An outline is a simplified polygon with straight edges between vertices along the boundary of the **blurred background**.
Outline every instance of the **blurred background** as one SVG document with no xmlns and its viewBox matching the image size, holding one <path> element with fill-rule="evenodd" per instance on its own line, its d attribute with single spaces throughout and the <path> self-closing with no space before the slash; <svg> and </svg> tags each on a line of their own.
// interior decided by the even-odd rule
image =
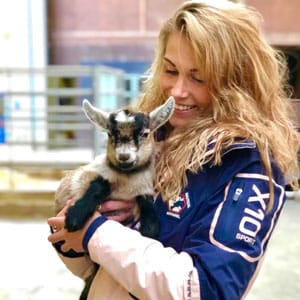
<svg viewBox="0 0 300 300">
<path fill-rule="evenodd" d="M 2 237 L 0 263 L 0 300 L 47 299 L 77 299 L 83 283 L 68 272 L 56 256 L 47 239 L 49 232 L 46 222 L 47 218 L 53 215 L 53 195 L 64 170 L 72 169 L 88 162 L 105 149 L 105 135 L 88 122 L 81 110 L 81 102 L 85 97 L 104 110 L 112 110 L 127 104 L 135 104 L 140 93 L 144 75 L 152 61 L 159 28 L 164 20 L 184 1 L 180 0 L 72 0 L 12 0 L 0 2 L 0 231 Z M 300 264 L 297 256 L 300 250 L 300 204 L 298 192 L 294 193 L 287 191 L 288 200 L 273 238 L 261 272 L 248 298 L 252 300 L 298 299 L 300 292 Z M 300 0 L 246 0 L 241 2 L 254 7 L 262 14 L 264 34 L 271 45 L 285 52 L 288 63 L 293 94 L 291 100 L 295 108 L 294 123 L 298 128 L 300 123 L 300 21 Z"/>
</svg>

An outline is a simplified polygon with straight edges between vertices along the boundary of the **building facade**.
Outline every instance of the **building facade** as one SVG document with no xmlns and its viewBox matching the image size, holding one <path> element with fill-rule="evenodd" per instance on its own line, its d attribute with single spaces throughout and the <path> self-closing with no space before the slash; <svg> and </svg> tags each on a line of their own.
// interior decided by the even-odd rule
<svg viewBox="0 0 300 300">
<path fill-rule="evenodd" d="M 3 5 L 1 13 L 3 24 L 0 31 L 0 41 L 4 55 L 0 63 L 0 68 L 10 68 L 1 72 L 0 97 L 0 142 L 30 142 L 35 141 L 49 143 L 49 139 L 56 141 L 65 140 L 67 144 L 83 144 L 82 138 L 87 136 L 72 128 L 65 128 L 67 124 L 46 124 L 46 117 L 61 121 L 66 110 L 77 109 L 83 98 L 87 97 L 101 107 L 111 109 L 135 102 L 140 91 L 140 77 L 148 68 L 153 58 L 158 32 L 163 22 L 185 0 L 125 0 L 34 0 L 22 1 L 24 5 L 18 23 L 9 20 L 17 0 L 10 5 Z M 286 53 L 290 71 L 290 81 L 294 91 L 293 98 L 300 98 L 300 18 L 300 0 L 239 0 L 256 8 L 262 15 L 264 33 L 270 44 L 282 50 Z M 97 68 L 103 66 L 112 67 L 111 71 L 86 71 L 85 67 Z M 28 66 L 24 74 L 14 73 L 11 68 L 23 67 Z M 84 67 L 75 77 L 70 65 Z M 37 74 L 32 73 L 33 68 L 48 68 Z M 60 65 L 63 69 L 49 70 L 49 66 Z M 70 113 L 70 119 L 75 120 L 74 112 Z M 33 43 L 40 37 L 37 46 Z M 36 61 L 39 56 L 43 64 Z M 22 64 L 17 62 L 23 57 Z M 43 49 L 42 55 L 37 51 Z M 116 70 L 123 72 L 119 74 Z"/>
<path fill-rule="evenodd" d="M 163 21 L 184 1 L 180 0 L 165 1 L 157 0 L 129 0 L 125 1 L 119 0 L 73 0 L 71 5 L 70 0 L 48 0 L 48 9 L 49 64 L 103 64 L 123 69 L 127 72 L 144 73 L 152 59 L 158 31 Z M 300 98 L 300 76 L 299 72 L 300 54 L 300 0 L 243 0 L 242 2 L 257 9 L 263 17 L 263 29 L 270 44 L 283 50 L 287 53 L 291 76 L 291 82 L 295 91 L 294 98 Z"/>
<path fill-rule="evenodd" d="M 153 53 L 158 31 L 162 23 L 183 0 L 164 1 L 158 0 L 129 0 L 125 1 L 119 0 L 100 0 L 72 1 L 72 6 L 68 0 L 48 0 L 49 36 L 49 64 L 104 64 L 121 68 L 128 72 L 143 72 L 148 66 L 153 57 Z"/>
</svg>

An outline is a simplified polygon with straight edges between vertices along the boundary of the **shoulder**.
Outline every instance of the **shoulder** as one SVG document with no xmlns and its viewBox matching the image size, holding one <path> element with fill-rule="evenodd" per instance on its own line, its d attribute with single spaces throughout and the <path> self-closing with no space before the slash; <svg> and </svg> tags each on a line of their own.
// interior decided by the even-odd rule
<svg viewBox="0 0 300 300">
<path fill-rule="evenodd" d="M 218 165 L 214 165 L 212 161 L 210 161 L 205 165 L 206 170 L 210 170 L 212 173 L 216 172 L 220 172 L 226 177 L 233 177 L 236 173 L 241 172 L 248 172 L 262 174 L 266 174 L 264 166 L 262 161 L 261 156 L 256 143 L 251 140 L 236 140 L 233 144 L 221 150 L 221 161 Z M 270 159 L 273 171 L 273 176 L 279 181 L 283 181 L 283 176 L 276 163 L 270 155 Z M 214 151 L 214 141 L 208 145 L 207 153 Z"/>
<path fill-rule="evenodd" d="M 239 140 L 237 139 L 234 143 L 222 149 L 220 154 L 222 158 L 222 162 L 225 158 L 231 157 L 233 155 L 236 157 L 240 157 L 240 156 L 244 157 L 246 153 L 248 154 L 250 153 L 256 157 L 257 157 L 258 151 L 256 143 L 251 140 Z M 209 156 L 213 153 L 217 151 L 215 150 L 216 142 L 216 141 L 213 141 L 209 143 L 207 148 L 206 155 Z"/>
<path fill-rule="evenodd" d="M 207 162 L 200 171 L 195 174 L 188 173 L 189 180 L 197 182 L 204 182 L 210 193 L 219 188 L 222 187 L 235 177 L 235 175 L 241 172 L 253 173 L 262 174 L 263 170 L 261 159 L 257 148 L 255 143 L 251 141 L 246 141 L 244 142 L 238 142 L 228 147 L 223 149 L 221 155 L 221 160 L 219 164 L 214 164 L 212 159 Z M 207 156 L 211 156 L 211 155 L 214 150 L 214 143 L 210 143 L 207 150 Z M 195 185 L 198 186 L 198 183 Z"/>
<path fill-rule="evenodd" d="M 232 151 L 240 149 L 253 149 L 257 148 L 256 143 L 250 139 L 235 139 L 234 143 L 224 149 L 222 153 L 223 155 Z M 213 149 L 216 143 L 215 139 L 208 144 L 208 146 L 207 150 L 209 151 Z"/>
<path fill-rule="evenodd" d="M 248 142 L 235 144 L 223 150 L 221 164 L 215 165 L 209 162 L 200 170 L 195 174 L 188 172 L 188 188 L 202 199 L 202 194 L 205 198 L 210 197 L 216 193 L 224 191 L 225 187 L 236 182 L 240 182 L 241 185 L 246 185 L 251 189 L 253 184 L 258 186 L 264 190 L 269 191 L 269 178 L 268 178 L 258 150 L 254 142 Z M 272 160 L 272 181 L 274 186 L 280 187 L 280 194 L 285 185 L 285 180 L 282 173 L 276 164 Z M 223 200 L 219 199 L 218 202 Z"/>
</svg>

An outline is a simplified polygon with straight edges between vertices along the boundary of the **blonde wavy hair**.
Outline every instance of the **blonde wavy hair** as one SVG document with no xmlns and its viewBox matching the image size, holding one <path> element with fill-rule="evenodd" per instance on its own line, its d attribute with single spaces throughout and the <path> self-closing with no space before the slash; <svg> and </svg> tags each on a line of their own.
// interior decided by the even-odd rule
<svg viewBox="0 0 300 300">
<path fill-rule="evenodd" d="M 145 84 L 144 94 L 138 105 L 139 109 L 146 111 L 150 111 L 164 102 L 168 96 L 163 93 L 160 83 L 160 75 L 162 71 L 163 59 L 170 34 L 180 32 L 190 43 L 213 100 L 212 115 L 196 118 L 186 127 L 180 127 L 172 130 L 165 142 L 161 154 L 158 159 L 156 169 L 157 173 L 155 186 L 165 200 L 176 198 L 187 183 L 186 171 L 197 172 L 206 163 L 210 161 L 215 165 L 221 164 L 222 160 L 221 154 L 223 149 L 233 144 L 237 138 L 250 139 L 256 143 L 267 174 L 270 179 L 270 197 L 269 208 L 272 207 L 274 193 L 272 183 L 271 155 L 289 182 L 295 186 L 299 175 L 297 153 L 299 146 L 299 136 L 292 123 L 290 117 L 291 110 L 287 82 L 287 73 L 286 60 L 282 54 L 268 45 L 260 30 L 260 16 L 255 10 L 233 3 L 223 2 L 229 4 L 224 6 L 211 5 L 204 1 L 186 1 L 164 24 L 160 32 L 154 61 L 149 71 L 151 75 Z M 217 141 L 212 151 L 207 155 L 207 146 L 213 140 Z"/>
</svg>

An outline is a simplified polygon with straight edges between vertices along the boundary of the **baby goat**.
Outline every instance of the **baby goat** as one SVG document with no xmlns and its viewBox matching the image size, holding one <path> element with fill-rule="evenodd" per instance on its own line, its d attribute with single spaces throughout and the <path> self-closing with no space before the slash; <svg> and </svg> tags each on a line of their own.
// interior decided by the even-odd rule
<svg viewBox="0 0 300 300">
<path fill-rule="evenodd" d="M 62 180 L 55 196 L 56 212 L 60 211 L 68 199 L 77 199 L 74 204 L 68 210 L 66 214 L 65 227 L 68 231 L 75 231 L 82 228 L 88 219 L 108 197 L 115 199 L 136 199 L 138 208 L 134 213 L 135 219 L 140 219 L 140 231 L 143 235 L 154 238 L 158 236 L 159 230 L 159 221 L 153 203 L 154 144 L 153 132 L 167 121 L 173 113 L 174 107 L 174 100 L 171 96 L 164 104 L 147 114 L 126 109 L 111 113 L 105 112 L 92 106 L 87 99 L 83 101 L 83 110 L 90 121 L 104 129 L 108 133 L 107 152 L 97 157 L 89 164 L 68 173 Z"/>
<path fill-rule="evenodd" d="M 148 114 L 125 109 L 109 114 L 91 105 L 88 100 L 83 100 L 83 110 L 90 121 L 104 129 L 108 133 L 107 149 L 106 153 L 98 156 L 89 164 L 68 173 L 62 180 L 55 194 L 55 206 L 57 214 L 65 205 L 67 200 L 75 199 L 75 203 L 66 211 L 65 228 L 69 231 L 75 231 L 82 228 L 88 219 L 108 197 L 115 199 L 122 199 L 126 200 L 135 198 L 138 207 L 134 213 L 135 220 L 140 220 L 140 232 L 145 236 L 156 238 L 159 233 L 159 220 L 153 202 L 154 149 L 154 143 L 153 132 L 167 121 L 173 113 L 175 102 L 171 96 L 165 103 Z M 80 296 L 80 300 L 86 300 L 90 286 L 98 266 L 95 266 L 94 272 L 86 281 L 85 286 Z M 55 245 L 59 249 L 63 241 Z M 67 254 L 74 255 L 72 248 Z"/>
</svg>

